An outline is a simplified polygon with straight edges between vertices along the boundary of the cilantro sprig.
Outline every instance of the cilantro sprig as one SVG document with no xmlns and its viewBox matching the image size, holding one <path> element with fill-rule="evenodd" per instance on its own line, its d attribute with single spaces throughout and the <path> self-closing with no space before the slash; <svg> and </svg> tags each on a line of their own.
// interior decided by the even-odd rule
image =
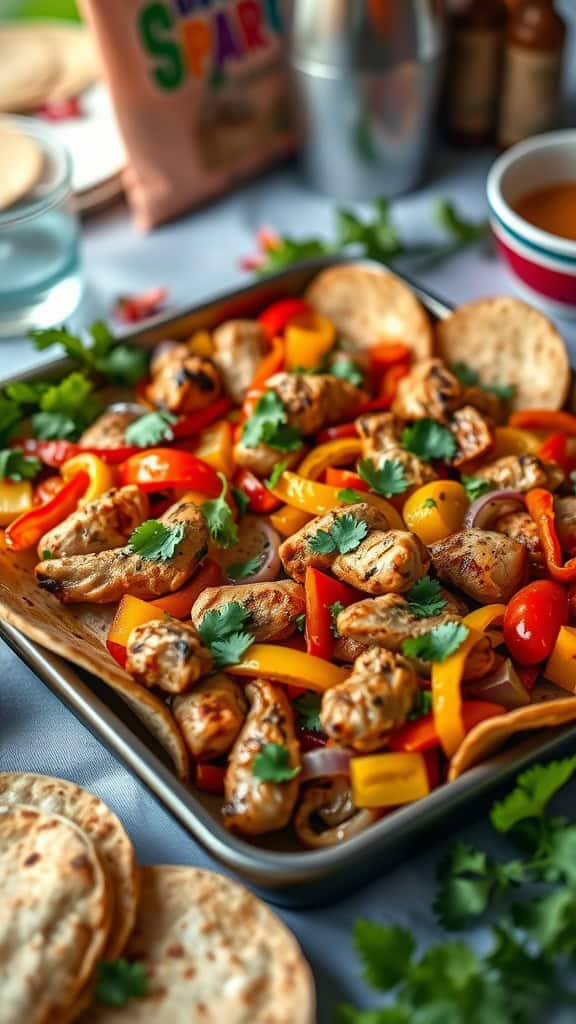
<svg viewBox="0 0 576 1024">
<path fill-rule="evenodd" d="M 443 662 L 460 647 L 468 635 L 469 630 L 463 623 L 447 622 L 437 626 L 432 630 L 420 636 L 411 637 L 403 641 L 402 652 L 406 656 L 433 662 Z"/>
<path fill-rule="evenodd" d="M 176 523 L 168 526 L 157 520 L 149 519 L 144 522 L 135 529 L 129 537 L 128 544 L 132 552 L 152 561 L 170 561 L 174 556 L 179 545 L 184 538 L 185 528 L 183 523 Z"/>
<path fill-rule="evenodd" d="M 275 464 L 269 476 L 264 481 L 266 487 L 271 490 L 275 488 L 284 472 L 288 468 L 288 464 L 287 460 L 282 460 Z"/>
<path fill-rule="evenodd" d="M 36 456 L 26 456 L 20 448 L 0 450 L 0 479 L 8 479 L 17 482 L 32 479 L 39 473 L 42 467 L 42 463 Z"/>
<path fill-rule="evenodd" d="M 353 488 L 343 488 L 338 491 L 337 497 L 340 502 L 344 504 L 355 504 L 361 502 L 365 499 L 364 495 L 359 491 Z"/>
<path fill-rule="evenodd" d="M 337 618 L 340 612 L 344 610 L 344 604 L 340 601 L 335 601 L 329 606 L 330 618 L 330 629 L 333 637 L 337 638 L 341 635 L 338 630 L 337 625 Z"/>
<path fill-rule="evenodd" d="M 132 998 L 144 998 L 148 993 L 148 978 L 144 964 L 137 962 L 129 962 L 124 957 L 111 961 L 103 961 L 98 964 L 97 975 L 97 981 L 94 995 L 97 1002 L 116 1008 L 122 1008 Z"/>
<path fill-rule="evenodd" d="M 227 500 L 229 486 L 228 481 L 224 474 L 218 473 L 222 488 L 219 498 L 206 500 L 201 506 L 201 510 L 206 520 L 212 541 L 219 547 L 227 548 L 234 546 L 238 541 L 238 528 L 234 520 L 231 508 Z"/>
<path fill-rule="evenodd" d="M 246 651 L 254 642 L 254 635 L 245 630 L 250 618 L 250 612 L 239 602 L 229 602 L 219 608 L 207 611 L 203 617 L 198 627 L 198 632 L 203 644 L 211 651 L 215 668 L 222 668 L 239 662 Z"/>
<path fill-rule="evenodd" d="M 451 365 L 450 369 L 462 384 L 466 387 L 479 387 L 486 391 L 494 394 L 504 400 L 509 401 L 514 397 L 515 387 L 510 385 L 491 384 L 483 383 L 480 378 L 478 372 L 467 364 L 462 362 L 458 362 Z"/>
<path fill-rule="evenodd" d="M 387 499 L 404 492 L 409 486 L 401 461 L 394 459 L 385 459 L 378 469 L 371 459 L 366 458 L 359 461 L 358 466 L 358 473 L 361 479 L 376 493 Z"/>
<path fill-rule="evenodd" d="M 403 448 L 426 462 L 434 460 L 448 460 L 453 457 L 457 449 L 457 443 L 452 431 L 433 420 L 424 418 L 403 430 L 401 441 Z"/>
<path fill-rule="evenodd" d="M 252 414 L 245 422 L 242 433 L 242 442 L 247 447 L 255 447 L 262 442 L 276 450 L 286 452 L 296 451 L 300 448 L 302 441 L 302 436 L 299 429 L 288 425 L 288 419 L 286 411 L 278 395 L 272 391 L 267 391 L 261 396 Z"/>
<path fill-rule="evenodd" d="M 57 345 L 88 374 L 95 373 L 106 377 L 114 384 L 131 386 L 147 374 L 148 358 L 143 349 L 126 345 L 117 339 L 103 321 L 97 321 L 88 329 L 89 341 L 70 333 L 66 327 L 32 331 L 31 336 L 37 351 L 44 351 Z"/>
<path fill-rule="evenodd" d="M 447 608 L 447 601 L 442 595 L 440 584 L 438 580 L 434 580 L 427 576 L 423 576 L 411 589 L 406 596 L 410 610 L 416 617 L 423 618 L 440 614 Z"/>
<path fill-rule="evenodd" d="M 276 743 L 266 743 L 256 755 L 252 765 L 252 772 L 260 781 L 278 783 L 292 780 L 301 770 L 300 766 L 291 766 L 290 751 L 284 746 Z"/>
<path fill-rule="evenodd" d="M 368 533 L 368 525 L 364 520 L 358 519 L 351 513 L 346 513 L 334 521 L 328 530 L 317 530 L 315 534 L 311 536 L 308 542 L 309 547 L 312 552 L 319 555 L 335 553 L 345 554 L 356 550 Z"/>
<path fill-rule="evenodd" d="M 321 703 L 321 697 L 318 693 L 308 692 L 295 699 L 294 704 L 297 712 L 300 725 L 304 729 L 317 732 L 322 733 L 323 731 L 320 719 Z"/>
<path fill-rule="evenodd" d="M 144 414 L 129 424 L 124 433 L 125 440 L 128 445 L 145 448 L 156 445 L 163 441 L 173 440 L 174 436 L 172 425 L 177 421 L 177 417 L 168 411 L 157 411 Z"/>
<path fill-rule="evenodd" d="M 364 376 L 360 371 L 357 364 L 352 358 L 340 356 L 332 361 L 328 372 L 333 376 L 346 381 L 359 388 L 363 386 L 364 382 Z"/>
<path fill-rule="evenodd" d="M 262 567 L 266 555 L 263 551 L 258 554 L 244 561 L 235 562 L 228 565 L 226 569 L 226 574 L 229 579 L 235 582 L 254 576 Z"/>
<path fill-rule="evenodd" d="M 493 488 L 492 482 L 481 477 L 469 476 L 463 473 L 461 476 L 461 482 L 465 490 L 468 497 L 473 501 L 487 493 Z"/>
</svg>

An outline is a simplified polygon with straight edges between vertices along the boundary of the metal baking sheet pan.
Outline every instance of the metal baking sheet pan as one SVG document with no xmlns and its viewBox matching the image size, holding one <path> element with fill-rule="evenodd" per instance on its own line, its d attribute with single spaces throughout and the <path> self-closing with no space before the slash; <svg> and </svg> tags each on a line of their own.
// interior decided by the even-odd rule
<svg viewBox="0 0 576 1024">
<path fill-rule="evenodd" d="M 477 815 L 494 793 L 531 761 L 557 756 L 574 742 L 574 727 L 568 726 L 531 735 L 418 802 L 398 810 L 339 847 L 313 851 L 302 850 L 287 834 L 271 835 L 256 845 L 234 836 L 223 827 L 219 813 L 219 799 L 179 783 L 168 766 L 167 757 L 120 698 L 102 682 L 33 643 L 8 624 L 0 620 L 0 634 L 12 649 L 87 727 L 134 773 L 202 846 L 223 865 L 251 884 L 270 901 L 289 906 L 316 905 L 334 900 L 375 877 L 420 848 L 424 837 L 428 843 L 449 834 L 449 829 Z M 336 262 L 358 262 L 349 260 L 324 259 L 304 264 L 169 318 L 160 318 L 144 330 L 128 335 L 130 342 L 148 348 L 165 338 L 183 338 L 199 328 L 212 328 L 229 317 L 253 316 L 274 298 L 301 294 L 317 271 Z M 449 305 L 408 281 L 433 317 L 444 317 L 450 310 Z M 64 359 L 10 380 L 62 375 L 70 364 Z"/>
</svg>

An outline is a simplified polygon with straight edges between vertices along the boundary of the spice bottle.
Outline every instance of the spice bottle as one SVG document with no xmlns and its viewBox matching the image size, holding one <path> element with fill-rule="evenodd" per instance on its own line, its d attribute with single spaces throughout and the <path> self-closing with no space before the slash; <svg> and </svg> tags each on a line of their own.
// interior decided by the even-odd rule
<svg viewBox="0 0 576 1024">
<path fill-rule="evenodd" d="M 554 0 L 518 0 L 510 16 L 506 36 L 502 96 L 498 130 L 498 141 L 501 147 L 509 146 L 528 136 L 549 130 L 555 124 L 558 114 L 561 84 L 561 67 L 566 31 L 565 22 L 554 8 Z"/>
<path fill-rule="evenodd" d="M 447 133 L 451 141 L 473 145 L 485 144 L 495 137 L 496 113 L 507 12 L 505 0 L 450 0 L 450 39 L 444 111 Z"/>
</svg>

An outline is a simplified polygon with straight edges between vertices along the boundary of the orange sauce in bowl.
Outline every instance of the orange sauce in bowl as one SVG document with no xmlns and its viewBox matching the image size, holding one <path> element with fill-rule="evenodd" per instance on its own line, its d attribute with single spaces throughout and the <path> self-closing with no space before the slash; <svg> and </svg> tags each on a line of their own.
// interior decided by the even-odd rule
<svg viewBox="0 0 576 1024">
<path fill-rule="evenodd" d="M 536 227 L 558 236 L 576 241 L 576 181 L 567 181 L 547 186 L 530 192 L 515 203 L 514 208 L 517 214 Z"/>
</svg>

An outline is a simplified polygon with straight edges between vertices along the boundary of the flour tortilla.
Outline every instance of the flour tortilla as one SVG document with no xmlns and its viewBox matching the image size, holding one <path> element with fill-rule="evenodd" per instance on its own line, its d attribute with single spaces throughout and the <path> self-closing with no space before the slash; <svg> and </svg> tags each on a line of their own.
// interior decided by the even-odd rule
<svg viewBox="0 0 576 1024">
<path fill-rule="evenodd" d="M 306 294 L 306 298 L 315 309 L 332 321 L 341 335 L 361 350 L 368 350 L 372 347 L 389 342 L 401 342 L 410 347 L 416 360 L 431 357 L 433 348 L 433 331 L 427 314 L 411 289 L 398 277 L 383 268 L 341 265 L 326 269 L 314 279 Z"/>
<path fill-rule="evenodd" d="M 0 121 L 0 211 L 8 208 L 26 195 L 40 179 L 42 175 L 44 160 L 41 149 L 34 139 L 20 131 L 8 121 Z"/>
<path fill-rule="evenodd" d="M 20 23 L 11 24 L 1 23 L 0 28 L 0 111 L 18 113 L 32 111 L 42 106 L 58 79 L 59 69 L 58 55 L 46 36 L 30 30 L 27 26 Z"/>
<path fill-rule="evenodd" d="M 34 576 L 35 555 L 31 552 L 16 554 L 7 550 L 2 539 L 0 543 L 0 618 L 16 628 L 34 642 L 67 659 L 75 665 L 90 672 L 105 682 L 118 693 L 170 755 L 179 778 L 186 780 L 189 774 L 189 758 L 182 734 L 166 705 L 153 694 L 137 684 L 115 661 L 104 646 L 108 623 L 105 609 L 88 606 L 62 606 L 58 600 L 39 587 Z"/>
<path fill-rule="evenodd" d="M 576 697 L 551 700 L 519 708 L 484 721 L 475 726 L 466 736 L 450 763 L 448 781 L 453 781 L 474 765 L 481 763 L 498 750 L 512 737 L 521 732 L 560 726 L 576 720 Z"/>
<path fill-rule="evenodd" d="M 0 805 L 26 804 L 48 813 L 57 814 L 71 821 L 87 835 L 95 847 L 112 889 L 112 924 L 104 955 L 105 959 L 114 959 L 122 953 L 133 928 L 136 916 L 139 890 L 139 876 L 132 843 L 120 821 L 102 800 L 71 782 L 42 775 L 6 772 L 0 774 Z"/>
<path fill-rule="evenodd" d="M 48 92 L 47 99 L 51 101 L 63 100 L 78 95 L 99 78 L 100 71 L 97 51 L 94 40 L 86 26 L 74 23 L 35 20 L 29 27 L 46 39 L 57 56 L 58 73 Z"/>
<path fill-rule="evenodd" d="M 557 410 L 562 407 L 567 397 L 571 378 L 570 361 L 566 345 L 556 328 L 544 315 L 520 300 L 510 297 L 497 297 L 478 300 L 461 306 L 437 325 L 437 340 L 439 355 L 449 364 L 464 363 L 476 370 L 483 384 L 513 385 L 514 389 L 512 404 L 514 409 L 536 408 Z"/>
<path fill-rule="evenodd" d="M 121 1010 L 97 1005 L 81 1018 L 82 1024 L 169 1024 L 190 1024 L 194 1021 L 213 1024 L 313 1024 L 315 1005 L 314 988 L 310 970 L 293 936 L 267 906 L 238 884 L 211 872 L 189 867 L 156 866 L 143 868 L 141 900 L 137 924 L 125 954 L 128 959 L 143 962 L 149 978 L 149 994 L 146 998 L 130 1000 Z"/>
<path fill-rule="evenodd" d="M 105 946 L 111 919 L 111 906 L 107 880 L 93 844 L 84 833 L 67 819 L 24 805 L 0 806 L 0 983 L 2 1024 L 43 1024 L 60 1019 L 93 972 Z"/>
</svg>

